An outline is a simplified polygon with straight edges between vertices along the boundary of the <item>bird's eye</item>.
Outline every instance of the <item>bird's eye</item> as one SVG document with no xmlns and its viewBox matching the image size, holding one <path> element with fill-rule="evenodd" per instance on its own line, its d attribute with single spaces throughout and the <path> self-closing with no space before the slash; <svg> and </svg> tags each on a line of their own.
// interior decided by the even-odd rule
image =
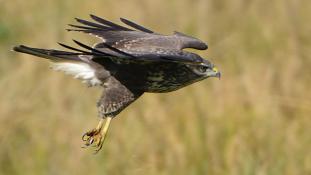
<svg viewBox="0 0 311 175">
<path fill-rule="evenodd" d="M 199 70 L 200 72 L 205 73 L 208 68 L 208 67 L 204 65 L 204 67 L 202 64 L 200 67 L 199 65 Z"/>
</svg>

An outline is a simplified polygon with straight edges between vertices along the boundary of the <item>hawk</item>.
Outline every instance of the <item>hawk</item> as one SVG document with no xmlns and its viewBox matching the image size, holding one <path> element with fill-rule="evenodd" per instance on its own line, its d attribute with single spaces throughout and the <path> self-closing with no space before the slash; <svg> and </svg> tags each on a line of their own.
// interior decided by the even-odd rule
<svg viewBox="0 0 311 175">
<path fill-rule="evenodd" d="M 208 48 L 207 44 L 198 39 L 179 32 L 175 32 L 171 35 L 162 35 L 126 19 L 119 18 L 127 27 L 119 25 L 94 15 L 90 15 L 93 21 L 89 21 L 81 19 L 75 18 L 79 24 L 69 24 L 70 28 L 68 31 L 76 31 L 86 33 L 98 37 L 102 41 L 91 47 L 76 40 L 72 40 L 80 47 L 74 47 L 60 43 L 58 44 L 71 51 L 63 51 L 59 50 L 34 48 L 22 45 L 16 46 L 12 49 L 15 51 L 33 55 L 44 58 L 52 61 L 52 69 L 73 75 L 76 78 L 81 80 L 89 86 L 98 86 L 103 88 L 103 93 L 97 104 L 100 121 L 96 128 L 85 133 L 82 138 L 86 147 L 94 145 L 96 153 L 102 148 L 111 120 L 129 105 L 145 93 L 161 93 L 174 91 L 183 87 L 210 77 L 216 77 L 220 78 L 220 73 L 212 63 L 196 54 L 182 49 L 191 48 L 199 50 L 205 50 Z"/>
</svg>

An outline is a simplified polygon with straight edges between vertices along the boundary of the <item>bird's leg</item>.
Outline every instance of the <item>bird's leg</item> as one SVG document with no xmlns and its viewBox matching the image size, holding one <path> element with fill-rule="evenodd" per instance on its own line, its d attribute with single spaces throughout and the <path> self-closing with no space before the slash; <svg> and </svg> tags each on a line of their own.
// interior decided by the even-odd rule
<svg viewBox="0 0 311 175">
<path fill-rule="evenodd" d="M 112 117 L 106 117 L 106 121 L 106 122 L 104 126 L 104 121 L 105 119 L 100 119 L 99 123 L 96 128 L 87 132 L 82 136 L 82 140 L 85 142 L 85 146 L 90 146 L 92 145 L 96 147 L 95 152 L 96 153 L 101 149 L 105 140 L 107 134 L 108 128 L 109 130 L 110 123 L 112 119 Z"/>
<path fill-rule="evenodd" d="M 93 143 L 97 137 L 101 130 L 104 123 L 104 119 L 102 118 L 101 118 L 96 128 L 93 129 L 89 131 L 84 134 L 83 133 L 82 139 L 85 143 L 85 146 L 89 146 L 89 145 L 93 144 Z"/>
</svg>

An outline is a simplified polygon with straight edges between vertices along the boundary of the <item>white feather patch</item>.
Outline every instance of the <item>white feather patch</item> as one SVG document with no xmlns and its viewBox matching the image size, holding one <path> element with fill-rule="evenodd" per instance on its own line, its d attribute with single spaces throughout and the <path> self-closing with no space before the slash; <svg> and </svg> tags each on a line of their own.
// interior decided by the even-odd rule
<svg viewBox="0 0 311 175">
<path fill-rule="evenodd" d="M 77 79 L 84 80 L 81 82 L 86 83 L 90 86 L 95 86 L 100 85 L 103 83 L 96 77 L 95 73 L 95 69 L 94 69 L 89 65 L 85 63 L 81 62 L 57 62 L 52 64 L 52 68 L 57 71 L 62 71 L 66 73 L 67 74 L 72 75 Z"/>
</svg>

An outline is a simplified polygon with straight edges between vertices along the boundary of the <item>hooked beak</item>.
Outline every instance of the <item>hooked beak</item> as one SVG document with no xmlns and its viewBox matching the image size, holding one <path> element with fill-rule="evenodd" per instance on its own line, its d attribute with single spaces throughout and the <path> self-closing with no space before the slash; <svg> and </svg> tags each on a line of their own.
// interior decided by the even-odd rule
<svg viewBox="0 0 311 175">
<path fill-rule="evenodd" d="M 214 72 L 213 78 L 214 77 L 218 77 L 219 80 L 221 78 L 221 74 L 217 68 L 218 67 L 213 67 L 212 71 Z"/>
</svg>

